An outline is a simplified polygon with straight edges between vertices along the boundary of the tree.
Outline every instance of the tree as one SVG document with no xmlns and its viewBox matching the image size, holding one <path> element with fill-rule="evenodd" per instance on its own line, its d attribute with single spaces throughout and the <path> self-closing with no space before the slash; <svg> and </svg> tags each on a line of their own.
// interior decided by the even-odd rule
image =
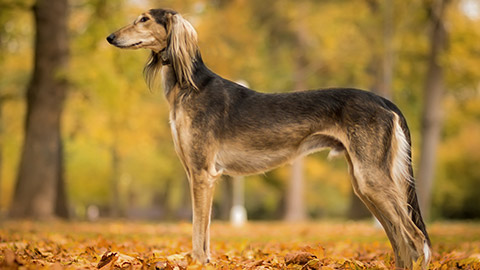
<svg viewBox="0 0 480 270">
<path fill-rule="evenodd" d="M 285 220 L 290 221 L 301 221 L 307 219 L 307 214 L 304 196 L 304 173 L 303 160 L 300 156 L 292 162 L 290 178 L 287 186 L 286 197 L 286 205 Z M 294 43 L 293 45 L 298 51 L 294 59 L 294 74 L 293 78 L 294 82 L 295 90 L 299 91 L 307 89 L 307 70 L 309 62 L 306 53 L 308 42 L 308 35 L 307 30 L 303 21 L 301 18 L 297 18 L 293 31 Z M 306 8 L 306 4 L 300 4 L 298 7 L 300 15 L 305 15 Z"/>
<path fill-rule="evenodd" d="M 27 91 L 27 111 L 25 123 L 25 135 L 13 201 L 10 208 L 10 216 L 24 218 L 46 218 L 57 215 L 66 215 L 64 207 L 57 207 L 57 202 L 64 204 L 66 200 L 65 197 L 62 161 L 62 149 L 60 129 L 60 120 L 67 87 L 66 70 L 68 59 L 68 38 L 67 27 L 68 7 L 67 0 L 38 0 L 33 9 L 35 20 L 36 35 L 35 40 L 35 54 L 33 75 Z"/>
<path fill-rule="evenodd" d="M 436 153 L 440 138 L 440 133 L 442 126 L 442 107 L 444 88 L 444 69 L 440 60 L 441 56 L 445 52 L 448 37 L 445 25 L 445 16 L 449 0 L 433 0 L 431 1 L 425 1 L 428 17 L 428 22 L 431 27 L 431 31 L 429 41 L 429 47 L 428 64 L 424 90 L 422 119 L 421 130 L 422 138 L 421 142 L 420 163 L 418 174 L 418 189 L 420 205 L 422 211 L 425 217 L 428 218 L 431 198 L 431 191 L 433 183 L 435 169 Z"/>
<path fill-rule="evenodd" d="M 374 93 L 388 99 L 392 99 L 393 60 L 393 49 L 392 45 L 393 33 L 394 28 L 393 23 L 394 16 L 393 11 L 393 0 L 382 1 L 374 0 L 366 0 L 369 13 L 366 29 L 361 29 L 365 37 L 372 46 L 370 59 L 368 64 L 367 71 L 373 78 L 370 90 Z M 352 219 L 361 219 L 368 218 L 372 216 L 370 212 L 362 202 L 355 194 L 352 188 L 348 217 Z"/>
</svg>

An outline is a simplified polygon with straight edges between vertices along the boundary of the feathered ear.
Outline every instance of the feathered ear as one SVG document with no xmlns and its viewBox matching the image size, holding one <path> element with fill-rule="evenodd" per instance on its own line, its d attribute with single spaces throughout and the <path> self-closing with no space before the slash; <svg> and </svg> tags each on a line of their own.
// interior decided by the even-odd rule
<svg viewBox="0 0 480 270">
<path fill-rule="evenodd" d="M 157 75 L 161 68 L 162 64 L 161 56 L 160 53 L 158 53 L 151 51 L 151 55 L 146 64 L 143 70 L 144 77 L 150 90 L 155 89 L 157 85 L 156 84 L 157 80 L 156 82 Z"/>
<path fill-rule="evenodd" d="M 177 77 L 177 80 L 181 87 L 191 86 L 195 89 L 198 89 L 193 81 L 192 75 L 194 63 L 196 59 L 198 52 L 197 34 L 192 25 L 179 14 L 175 14 L 170 16 L 168 31 L 169 39 L 168 37 L 167 52 L 171 61 Z"/>
</svg>

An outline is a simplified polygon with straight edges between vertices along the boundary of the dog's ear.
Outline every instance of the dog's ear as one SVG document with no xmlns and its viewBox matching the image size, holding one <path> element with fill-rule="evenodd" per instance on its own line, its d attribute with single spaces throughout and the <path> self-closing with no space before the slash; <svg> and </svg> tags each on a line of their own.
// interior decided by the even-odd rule
<svg viewBox="0 0 480 270">
<path fill-rule="evenodd" d="M 157 86 L 157 76 L 160 70 L 161 70 L 162 64 L 161 56 L 160 54 L 153 51 L 152 51 L 150 56 L 143 70 L 144 78 L 150 90 L 154 90 Z"/>
<path fill-rule="evenodd" d="M 176 11 L 168 9 L 151 9 L 150 11 L 149 9 L 149 14 L 153 17 L 158 24 L 160 24 L 165 27 L 166 31 L 167 30 L 171 16 L 178 13 Z"/>
<path fill-rule="evenodd" d="M 186 87 L 190 86 L 197 89 L 192 77 L 193 67 L 195 61 L 198 53 L 198 47 L 197 34 L 192 25 L 179 14 L 166 14 L 167 24 L 167 46 L 166 50 L 177 76 L 177 80 L 181 87 Z"/>
</svg>

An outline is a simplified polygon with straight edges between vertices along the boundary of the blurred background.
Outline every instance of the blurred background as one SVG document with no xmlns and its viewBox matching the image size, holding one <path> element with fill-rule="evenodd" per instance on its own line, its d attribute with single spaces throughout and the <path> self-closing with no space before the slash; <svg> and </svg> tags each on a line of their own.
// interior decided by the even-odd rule
<svg viewBox="0 0 480 270">
<path fill-rule="evenodd" d="M 413 157 L 419 197 L 425 214 L 430 219 L 480 219 L 480 35 L 480 0 L 431 0 L 413 1 L 391 0 L 164 0 L 48 0 L 0 0 L 0 214 L 3 219 L 12 217 L 42 218 L 57 216 L 80 220 L 106 217 L 139 219 L 188 220 L 191 214 L 188 182 L 173 148 L 168 121 L 168 108 L 161 88 L 149 91 L 143 79 L 142 70 L 150 51 L 125 51 L 111 46 L 104 40 L 107 35 L 134 20 L 140 13 L 152 8 L 167 7 L 175 9 L 193 24 L 198 33 L 201 52 L 208 67 L 225 78 L 246 83 L 252 88 L 264 92 L 282 92 L 329 87 L 353 87 L 369 90 L 393 100 L 405 114 L 412 133 Z M 282 219 L 297 220 L 325 218 L 358 219 L 371 217 L 352 192 L 346 163 L 342 157 L 328 162 L 326 151 L 305 158 L 293 168 L 286 166 L 264 174 L 239 180 L 226 177 L 217 183 L 214 207 L 214 219 L 229 219 L 235 183 L 243 181 L 244 204 L 250 220 Z"/>
</svg>

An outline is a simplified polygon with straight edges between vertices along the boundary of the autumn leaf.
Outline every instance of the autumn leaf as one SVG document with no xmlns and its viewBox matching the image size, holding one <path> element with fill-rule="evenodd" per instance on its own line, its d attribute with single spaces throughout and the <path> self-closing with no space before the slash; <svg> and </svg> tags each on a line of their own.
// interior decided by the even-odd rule
<svg viewBox="0 0 480 270">
<path fill-rule="evenodd" d="M 297 252 L 293 253 L 290 253 L 285 256 L 285 263 L 288 265 L 292 264 L 303 265 L 307 264 L 310 261 L 317 258 L 316 256 L 308 252 Z"/>
<path fill-rule="evenodd" d="M 191 243 L 190 224 L 177 226 L 161 223 L 157 224 L 125 221 L 93 223 L 62 222 L 40 223 L 30 223 L 7 221 L 0 228 L 0 269 L 7 269 L 100 269 L 104 270 L 119 269 L 199 270 L 237 270 L 286 269 L 297 270 L 368 269 L 393 269 L 395 264 L 393 252 L 387 238 L 382 231 L 365 222 L 347 223 L 340 230 L 337 222 L 315 222 L 304 224 L 286 224 L 279 222 L 260 222 L 250 223 L 240 230 L 233 230 L 228 223 L 212 223 L 211 262 L 205 265 L 197 264 L 190 255 Z M 432 260 L 428 269 L 480 269 L 480 226 L 476 223 L 437 223 L 428 227 L 432 238 Z"/>
<path fill-rule="evenodd" d="M 15 269 L 20 266 L 23 265 L 17 261 L 15 253 L 11 250 L 7 249 L 3 251 L 3 260 L 0 264 L 0 266 L 3 270 L 3 268 L 8 269 L 8 268 Z"/>
<path fill-rule="evenodd" d="M 113 269 L 114 264 L 118 259 L 118 254 L 115 252 L 111 252 L 109 251 L 102 255 L 102 256 L 97 266 L 98 269 L 104 270 Z"/>
</svg>

